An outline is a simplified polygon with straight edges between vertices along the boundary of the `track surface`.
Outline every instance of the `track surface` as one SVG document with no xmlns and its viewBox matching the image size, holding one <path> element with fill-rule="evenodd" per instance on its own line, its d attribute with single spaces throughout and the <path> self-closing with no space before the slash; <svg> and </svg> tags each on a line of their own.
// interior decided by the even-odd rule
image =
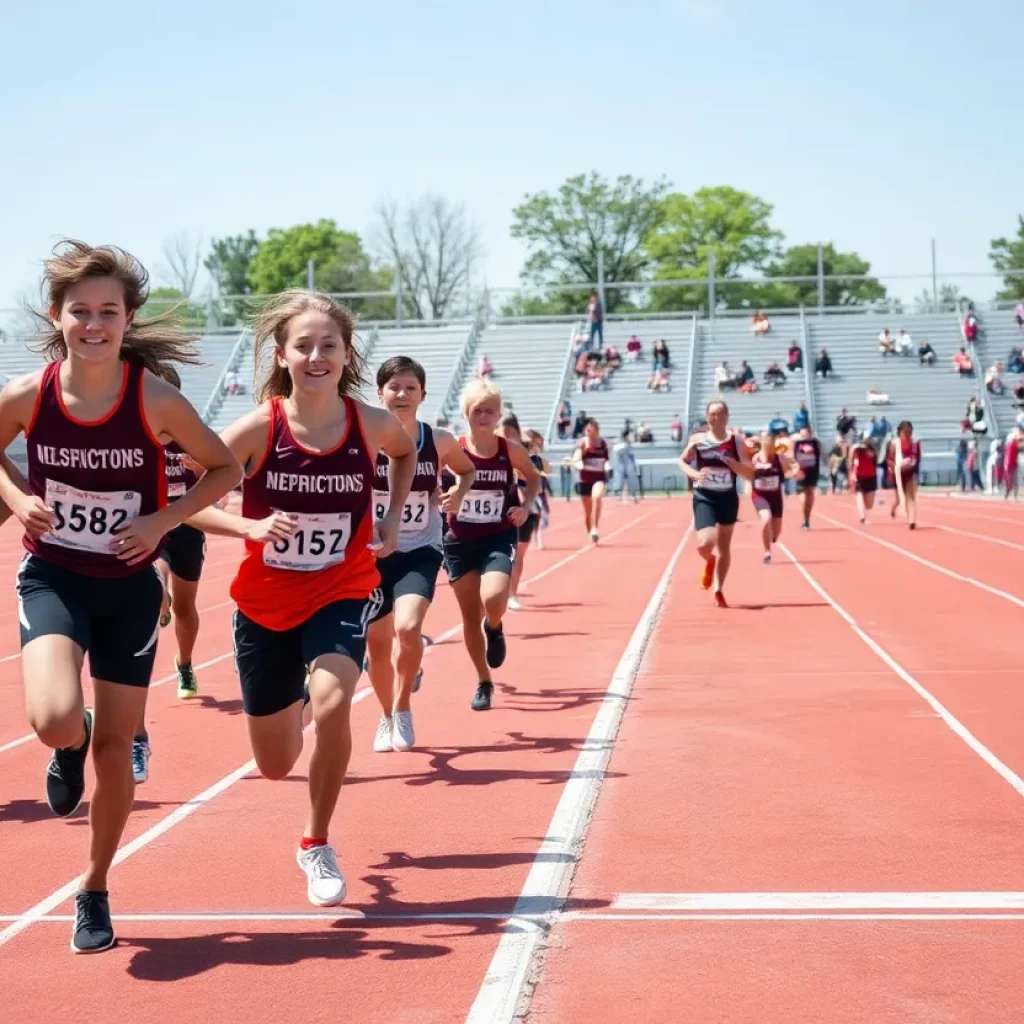
<svg viewBox="0 0 1024 1024">
<path fill-rule="evenodd" d="M 491 713 L 475 714 L 467 707 L 474 685 L 451 593 L 442 586 L 426 627 L 434 638 L 415 708 L 418 746 L 408 754 L 373 755 L 370 746 L 379 708 L 367 693 L 353 710 L 354 753 L 333 836 L 350 888 L 345 907 L 323 911 L 309 905 L 293 853 L 304 819 L 304 761 L 284 783 L 254 776 L 231 659 L 227 586 L 240 550 L 232 542 L 212 541 L 201 594 L 200 701 L 179 703 L 169 682 L 152 690 L 147 714 L 154 748 L 150 780 L 140 788 L 110 892 L 121 944 L 101 957 L 73 957 L 68 951 L 70 899 L 86 845 L 85 807 L 68 822 L 52 819 L 41 796 L 46 752 L 24 734 L 14 600 L 0 608 L 0 931 L 0 984 L 18 1019 L 86 1021 L 104 1004 L 155 1021 L 260 1021 L 353 1019 L 361 1022 L 501 1020 L 517 1007 L 535 1021 L 620 1020 L 890 1022 L 1020 1021 L 1019 951 L 1024 935 L 1024 698 L 1017 661 L 1024 596 L 1024 509 L 997 503 L 923 499 L 915 534 L 880 507 L 864 529 L 847 498 L 823 500 L 812 532 L 798 532 L 794 505 L 773 565 L 764 567 L 746 499 L 723 612 L 698 588 L 688 502 L 677 499 L 607 506 L 601 546 L 586 543 L 576 505 L 557 504 L 547 549 L 528 556 L 526 611 L 508 616 L 509 653 Z M 0 573 L 15 574 L 18 535 L 10 525 L 0 532 Z M 172 672 L 173 640 L 163 635 L 155 679 Z M 602 722 L 625 710 L 614 746 L 599 739 Z M 601 781 L 584 844 L 573 838 Z M 625 699 L 603 700 L 612 681 Z M 682 541 L 675 573 L 665 568 Z"/>
</svg>

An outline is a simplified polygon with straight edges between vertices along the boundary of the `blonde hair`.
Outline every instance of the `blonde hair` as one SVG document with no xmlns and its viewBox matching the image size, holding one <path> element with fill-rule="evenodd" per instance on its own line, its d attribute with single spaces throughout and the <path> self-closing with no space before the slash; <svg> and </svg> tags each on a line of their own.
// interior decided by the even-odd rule
<svg viewBox="0 0 1024 1024">
<path fill-rule="evenodd" d="M 502 399 L 502 392 L 496 385 L 483 378 L 473 378 L 464 388 L 460 397 L 460 410 L 463 418 L 468 420 L 471 409 L 489 400 L 496 400 L 499 405 L 499 412 Z"/>
<path fill-rule="evenodd" d="M 60 311 L 71 288 L 85 280 L 110 277 L 122 286 L 125 309 L 130 316 L 143 307 L 149 296 L 149 274 L 140 262 L 129 253 L 115 246 L 94 247 L 75 239 L 65 239 L 54 247 L 52 257 L 44 261 L 44 287 L 49 309 Z M 121 359 L 138 364 L 164 378 L 171 362 L 203 366 L 200 355 L 194 346 L 195 337 L 181 328 L 175 308 L 165 313 L 145 320 L 131 319 L 122 336 Z M 37 349 L 49 362 L 67 358 L 68 348 L 61 329 L 53 325 L 48 311 L 32 310 L 43 327 Z"/>
<path fill-rule="evenodd" d="M 354 344 L 354 319 L 350 310 L 325 294 L 293 289 L 276 296 L 259 311 L 252 326 L 254 338 L 254 353 L 257 381 L 255 397 L 259 403 L 275 397 L 287 397 L 292 393 L 293 385 L 288 369 L 277 364 L 275 356 L 287 341 L 288 326 L 293 318 L 308 312 L 317 313 L 330 317 L 338 327 L 345 347 L 350 354 L 350 358 L 342 373 L 338 386 L 338 396 L 348 395 L 364 383 L 364 365 L 363 358 Z M 261 363 L 266 360 L 268 350 L 270 365 L 261 372 Z"/>
</svg>

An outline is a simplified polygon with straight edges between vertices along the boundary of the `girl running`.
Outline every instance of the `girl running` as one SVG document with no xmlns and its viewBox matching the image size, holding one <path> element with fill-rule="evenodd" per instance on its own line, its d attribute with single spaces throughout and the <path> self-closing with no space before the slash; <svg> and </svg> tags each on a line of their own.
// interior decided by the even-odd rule
<svg viewBox="0 0 1024 1024">
<path fill-rule="evenodd" d="M 908 421 L 902 421 L 897 428 L 897 437 L 894 443 L 894 475 L 898 497 L 897 504 L 903 506 L 910 530 L 916 529 L 916 505 L 921 455 L 921 443 L 913 439 L 913 425 Z"/>
<path fill-rule="evenodd" d="M 377 371 L 378 398 L 383 406 L 396 418 L 416 445 L 416 471 L 401 516 L 397 550 L 376 562 L 380 578 L 381 602 L 367 633 L 368 675 L 383 710 L 372 746 L 377 752 L 410 750 L 416 741 L 410 699 L 422 676 L 423 622 L 435 594 L 436 578 L 442 562 L 442 515 L 458 510 L 475 477 L 473 464 L 450 432 L 428 426 L 417 418 L 418 410 L 426 396 L 425 371 L 419 363 L 404 355 L 388 358 Z M 382 452 L 377 454 L 373 517 L 380 522 L 390 510 L 389 457 Z M 454 476 L 449 490 L 439 493 L 438 481 L 443 466 Z"/>
<path fill-rule="evenodd" d="M 307 880 L 307 898 L 316 906 L 334 906 L 345 900 L 346 883 L 329 840 L 330 826 L 351 753 L 350 711 L 353 693 L 363 664 L 368 626 L 381 599 L 375 557 L 386 558 L 396 547 L 400 523 L 416 467 L 416 446 L 399 421 L 385 409 L 372 408 L 350 396 L 362 382 L 360 355 L 353 345 L 353 316 L 326 295 L 292 290 L 273 299 L 261 312 L 254 329 L 256 367 L 269 354 L 272 367 L 256 393 L 260 406 L 228 427 L 223 437 L 245 470 L 240 516 L 210 508 L 190 522 L 206 532 L 245 539 L 245 552 L 232 586 L 235 658 L 254 759 L 264 778 L 286 778 L 302 752 L 304 699 L 307 693 L 316 736 L 308 767 L 309 815 L 295 857 Z M 389 509 L 375 526 L 371 504 L 378 451 L 390 456 Z"/>
<path fill-rule="evenodd" d="M 763 562 L 768 565 L 771 561 L 772 545 L 777 542 L 782 533 L 784 503 L 783 498 L 783 480 L 800 471 L 798 466 L 788 455 L 780 453 L 774 437 L 768 430 L 761 432 L 759 450 L 753 454 L 750 466 L 737 467 L 737 473 L 752 482 L 752 501 L 762 526 L 762 538 L 764 550 Z"/>
<path fill-rule="evenodd" d="M 501 391 L 485 379 L 475 379 L 466 386 L 460 400 L 462 416 L 469 428 L 469 436 L 459 440 L 477 471 L 473 485 L 455 515 L 449 515 L 449 528 L 443 539 L 444 563 L 461 611 L 465 644 L 480 682 L 471 703 L 472 710 L 483 711 L 491 708 L 493 687 L 489 671 L 503 665 L 507 652 L 502 620 L 507 607 L 512 570 L 516 554 L 518 528 L 523 525 L 540 489 L 540 478 L 524 447 L 496 434 L 502 401 Z M 527 483 L 521 504 L 515 479 L 517 472 Z"/>
<path fill-rule="evenodd" d="M 579 487 L 585 519 L 585 527 L 594 543 L 599 542 L 599 527 L 602 505 L 608 478 L 609 451 L 607 443 L 600 435 L 599 425 L 595 419 L 590 418 L 585 421 L 584 433 L 572 455 L 572 465 L 579 470 Z"/>
<path fill-rule="evenodd" d="M 816 497 L 822 459 L 822 450 L 820 441 L 814 436 L 808 424 L 800 429 L 793 443 L 793 457 L 802 472 L 797 477 L 797 492 L 802 516 L 801 529 L 810 530 L 810 519 Z"/>
<path fill-rule="evenodd" d="M 517 545 L 510 583 L 509 609 L 515 611 L 522 610 L 518 597 L 518 590 L 530 544 L 538 530 L 542 512 L 542 494 L 540 491 L 531 506 L 527 505 L 524 499 L 527 484 L 523 478 L 517 476 L 517 483 L 520 493 L 520 502 L 527 511 L 526 519 L 517 531 Z M 524 444 L 518 420 L 514 415 L 508 415 L 502 421 L 499 434 L 507 440 L 519 444 Z M 543 480 L 544 468 L 544 460 L 527 451 L 531 461 Z"/>
<path fill-rule="evenodd" d="M 0 462 L 0 495 L 25 528 L 25 556 L 16 574 L 27 718 L 39 739 L 53 751 L 46 774 L 46 799 L 53 813 L 66 818 L 78 808 L 84 794 L 86 758 L 91 748 L 96 782 L 89 809 L 90 851 L 77 895 L 71 947 L 75 953 L 98 953 L 114 945 L 106 878 L 133 803 L 132 740 L 144 710 L 155 657 L 163 590 L 153 566 L 165 535 L 190 515 L 223 496 L 239 478 L 238 463 L 183 396 L 160 377 L 167 361 L 200 362 L 187 337 L 172 327 L 167 317 L 137 322 L 136 314 L 148 297 L 148 273 L 132 256 L 118 249 L 65 240 L 43 266 L 49 306 L 43 345 L 49 363 L 42 369 L 8 382 L 0 392 L 0 451 L 22 431 L 27 439 L 28 494 Z M 207 471 L 192 492 L 169 505 L 161 434 L 172 438 Z M 81 674 L 86 653 L 94 692 L 94 709 L 84 707 Z"/>
<path fill-rule="evenodd" d="M 722 590 L 731 562 L 731 540 L 738 516 L 739 498 L 736 488 L 736 478 L 742 467 L 750 467 L 750 457 L 746 446 L 728 426 L 729 408 L 723 400 L 713 400 L 706 408 L 707 430 L 693 434 L 680 458 L 680 470 L 694 483 L 693 494 L 694 520 L 698 551 L 705 564 L 701 579 L 702 588 L 709 591 L 714 585 L 714 600 L 719 607 L 728 607 Z"/>
<path fill-rule="evenodd" d="M 867 523 L 867 512 L 873 508 L 878 484 L 877 457 L 870 431 L 866 429 L 861 437 L 856 441 L 849 454 L 849 479 L 855 492 L 859 519 L 862 524 Z"/>
<path fill-rule="evenodd" d="M 544 447 L 544 436 L 535 430 L 529 428 L 524 435 L 527 449 L 531 459 L 541 475 L 541 488 L 537 503 L 539 510 L 539 519 L 535 533 L 535 545 L 539 551 L 544 549 L 544 532 L 548 529 L 549 523 L 551 489 L 550 480 L 551 468 L 550 464 L 543 455 Z"/>
</svg>

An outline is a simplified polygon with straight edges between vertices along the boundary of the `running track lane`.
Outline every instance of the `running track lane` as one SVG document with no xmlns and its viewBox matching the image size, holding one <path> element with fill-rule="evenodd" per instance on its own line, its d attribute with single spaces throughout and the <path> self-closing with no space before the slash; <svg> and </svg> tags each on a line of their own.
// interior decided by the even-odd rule
<svg viewBox="0 0 1024 1024">
<path fill-rule="evenodd" d="M 696 585 L 694 559 L 673 580 L 667 605 L 638 678 L 567 903 L 568 918 L 555 921 L 530 1004 L 530 1021 L 614 1021 L 625 1006 L 637 1020 L 788 1022 L 1018 1021 L 1023 986 L 1016 970 L 1024 920 L 783 920 L 785 911 L 754 919 L 758 893 L 860 893 L 1024 889 L 1024 800 L 981 761 L 847 625 L 779 552 L 772 567 L 760 566 L 756 529 L 742 525 L 727 591 L 734 608 L 721 613 Z M 816 535 L 789 539 L 793 549 L 815 546 L 804 568 L 817 577 L 849 541 Z M 653 908 L 674 903 L 643 894 L 735 894 L 674 905 L 718 908 L 681 914 Z M 871 570 L 850 558 L 842 564 L 849 592 L 864 587 Z"/>
<path fill-rule="evenodd" d="M 7 999 L 42 1020 L 77 1006 L 83 986 L 150 1020 L 173 1013 L 176 1021 L 279 1020 L 283 1002 L 304 1020 L 335 1020 L 339 1011 L 361 1021 L 461 1021 L 475 996 L 501 932 L 501 919 L 511 911 L 612 671 L 665 564 L 665 543 L 683 533 L 683 503 L 657 503 L 659 521 L 676 527 L 664 532 L 635 526 L 577 560 L 570 571 L 553 573 L 534 587 L 535 610 L 509 617 L 509 661 L 497 674 L 496 710 L 481 716 L 467 708 L 475 684 L 458 638 L 434 648 L 416 712 L 420 748 L 409 754 L 372 755 L 369 748 L 377 712 L 370 699 L 357 707 L 352 782 L 343 792 L 336 838 L 350 885 L 347 906 L 324 921 L 142 921 L 121 923 L 122 948 L 95 958 L 72 958 L 67 952 L 68 923 L 36 922 L 2 949 L 0 977 Z M 304 781 L 299 776 L 274 785 L 248 776 L 115 870 L 115 912 L 126 913 L 200 910 L 235 917 L 241 911 L 318 913 L 304 900 L 304 881 L 292 858 L 301 827 Z M 41 957 L 60 957 L 60 983 L 44 991 L 28 976 Z M 197 715 L 192 746 L 214 743 L 221 724 Z M 381 917 L 345 918 L 352 909 Z M 403 961 L 400 982 L 389 964 Z M 650 506 L 630 510 L 631 518 L 652 511 Z M 363 961 L 348 971 L 338 961 Z"/>
</svg>

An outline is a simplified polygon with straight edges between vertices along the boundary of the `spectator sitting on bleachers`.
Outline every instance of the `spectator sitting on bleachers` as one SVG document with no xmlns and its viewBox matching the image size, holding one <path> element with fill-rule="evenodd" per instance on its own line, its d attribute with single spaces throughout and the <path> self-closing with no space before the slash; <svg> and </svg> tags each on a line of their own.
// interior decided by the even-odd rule
<svg viewBox="0 0 1024 1024">
<path fill-rule="evenodd" d="M 998 362 L 992 365 L 986 372 L 985 377 L 985 386 L 988 391 L 995 395 L 1001 395 L 1005 393 L 1006 388 L 1001 376 L 1001 372 L 1003 368 L 1002 363 Z"/>
<path fill-rule="evenodd" d="M 656 371 L 661 368 L 667 369 L 671 366 L 669 349 L 663 338 L 659 338 L 655 343 L 652 353 L 652 371 Z"/>
<path fill-rule="evenodd" d="M 803 370 L 804 365 L 802 351 L 797 342 L 793 340 L 788 350 L 787 357 L 787 368 L 791 373 Z"/>
<path fill-rule="evenodd" d="M 796 433 L 809 425 L 809 412 L 805 403 L 801 403 L 800 407 L 794 417 L 793 428 Z"/>
<path fill-rule="evenodd" d="M 983 434 L 987 432 L 987 424 L 984 416 L 984 412 L 978 400 L 977 396 L 971 395 L 968 401 L 965 412 L 964 425 L 966 425 L 966 431 L 975 434 Z"/>
<path fill-rule="evenodd" d="M 765 385 L 773 387 L 780 387 L 785 385 L 786 381 L 786 375 L 777 362 L 773 361 L 767 365 L 764 374 L 764 381 Z"/>
<path fill-rule="evenodd" d="M 1024 403 L 1024 381 L 1018 381 L 1013 387 L 1012 389 L 1014 397 L 1018 403 Z"/>
<path fill-rule="evenodd" d="M 761 309 L 757 309 L 751 319 L 751 325 L 752 333 L 758 336 L 763 336 L 770 332 L 771 328 L 770 322 Z"/>
<path fill-rule="evenodd" d="M 737 375 L 733 374 L 729 366 L 727 361 L 722 361 L 716 368 L 714 373 L 716 386 L 719 391 L 722 391 L 738 387 L 739 381 Z"/>
<path fill-rule="evenodd" d="M 584 381 L 587 374 L 589 360 L 587 351 L 582 351 L 576 356 L 573 371 L 576 378 L 577 390 L 584 391 Z"/>
<path fill-rule="evenodd" d="M 558 436 L 561 441 L 567 438 L 572 426 L 572 416 L 571 405 L 568 400 L 563 400 L 559 408 L 557 419 L 557 426 Z"/>
<path fill-rule="evenodd" d="M 975 313 L 973 304 L 969 304 L 967 312 L 962 327 L 962 333 L 965 340 L 969 343 L 977 342 L 980 331 L 980 323 Z"/>
<path fill-rule="evenodd" d="M 648 390 L 666 392 L 670 390 L 670 374 L 668 368 L 662 367 L 653 372 L 648 383 Z"/>
<path fill-rule="evenodd" d="M 836 427 L 837 433 L 841 438 L 846 438 L 852 433 L 856 431 L 856 417 L 851 415 L 846 407 L 842 407 L 836 421 Z"/>
<path fill-rule="evenodd" d="M 1009 372 L 1016 373 L 1020 373 L 1024 372 L 1024 353 L 1019 345 L 1011 348 L 1007 362 L 1007 368 Z"/>
<path fill-rule="evenodd" d="M 895 352 L 895 348 L 889 328 L 885 327 L 879 335 L 878 344 L 879 351 L 884 357 Z"/>
<path fill-rule="evenodd" d="M 485 379 L 489 377 L 493 372 L 493 365 L 486 354 L 482 354 L 478 363 L 477 372 L 478 377 Z"/>
<path fill-rule="evenodd" d="M 578 413 L 572 431 L 572 439 L 576 440 L 584 435 L 587 418 L 585 411 L 581 409 Z"/>
<path fill-rule="evenodd" d="M 674 416 L 670 426 L 670 438 L 673 443 L 681 443 L 683 439 L 683 424 L 677 412 Z"/>
<path fill-rule="evenodd" d="M 890 400 L 889 395 L 881 391 L 874 386 L 869 388 L 866 394 L 866 400 L 869 405 L 886 405 L 890 404 Z"/>
<path fill-rule="evenodd" d="M 781 416 L 781 412 L 776 412 L 775 416 L 769 421 L 767 428 L 770 433 L 777 436 L 789 435 L 789 425 L 785 418 Z"/>
<path fill-rule="evenodd" d="M 635 361 L 639 359 L 642 353 L 642 343 L 638 337 L 634 334 L 627 342 L 626 346 L 627 358 L 628 361 Z"/>
<path fill-rule="evenodd" d="M 913 347 L 912 340 L 909 334 L 901 327 L 895 340 L 895 347 L 897 352 L 901 355 L 906 356 L 910 354 Z"/>
<path fill-rule="evenodd" d="M 606 349 L 604 355 L 605 366 L 611 371 L 618 369 L 621 364 L 622 359 L 618 349 L 613 344 L 609 344 Z"/>
<path fill-rule="evenodd" d="M 581 379 L 581 390 L 586 391 L 605 389 L 609 386 L 610 372 L 604 367 L 599 359 L 589 359 L 585 377 Z"/>
<path fill-rule="evenodd" d="M 641 422 L 637 428 L 635 434 L 637 443 L 646 444 L 654 444 L 654 436 L 650 428 L 645 422 Z"/>
<path fill-rule="evenodd" d="M 823 347 L 819 352 L 815 362 L 815 374 L 820 376 L 825 380 L 830 373 L 834 373 L 832 362 L 827 350 Z"/>
<path fill-rule="evenodd" d="M 1016 325 L 1018 329 L 1024 329 L 1024 301 L 1020 301 L 1015 308 L 1014 314 Z"/>
<path fill-rule="evenodd" d="M 924 365 L 931 365 L 935 362 L 936 354 L 933 348 L 927 339 L 923 339 L 918 347 L 919 364 Z"/>
<path fill-rule="evenodd" d="M 961 346 L 954 355 L 952 360 L 955 371 L 961 376 L 974 377 L 974 372 L 973 364 L 970 357 L 967 353 L 965 347 Z"/>
</svg>

